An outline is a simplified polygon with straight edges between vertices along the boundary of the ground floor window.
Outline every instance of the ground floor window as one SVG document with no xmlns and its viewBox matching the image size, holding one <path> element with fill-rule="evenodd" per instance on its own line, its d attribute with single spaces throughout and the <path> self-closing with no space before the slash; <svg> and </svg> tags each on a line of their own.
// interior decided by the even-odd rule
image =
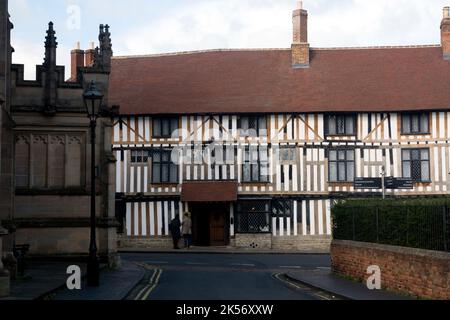
<svg viewBox="0 0 450 320">
<path fill-rule="evenodd" d="M 271 203 L 270 201 L 260 200 L 253 200 L 249 201 L 242 201 L 238 202 L 237 208 L 236 225 L 237 229 L 237 233 L 270 233 L 270 225 Z"/>
<path fill-rule="evenodd" d="M 404 178 L 410 178 L 416 182 L 426 182 L 430 181 L 430 160 L 429 149 L 407 149 L 402 151 L 402 169 Z"/>
<path fill-rule="evenodd" d="M 289 218 L 293 219 L 294 213 L 294 205 L 293 200 L 287 199 L 274 199 L 272 200 L 243 200 L 238 202 L 237 209 L 237 219 L 236 224 L 238 233 L 271 233 L 271 224 L 272 218 Z M 288 228 L 286 224 L 284 228 Z"/>
</svg>

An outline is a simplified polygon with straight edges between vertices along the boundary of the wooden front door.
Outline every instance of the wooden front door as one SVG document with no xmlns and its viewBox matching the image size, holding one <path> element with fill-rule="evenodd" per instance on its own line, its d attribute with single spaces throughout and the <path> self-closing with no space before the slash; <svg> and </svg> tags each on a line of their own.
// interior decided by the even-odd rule
<svg viewBox="0 0 450 320">
<path fill-rule="evenodd" d="M 226 215 L 222 210 L 218 210 L 210 213 L 210 246 L 224 246 L 227 244 L 226 237 Z"/>
</svg>

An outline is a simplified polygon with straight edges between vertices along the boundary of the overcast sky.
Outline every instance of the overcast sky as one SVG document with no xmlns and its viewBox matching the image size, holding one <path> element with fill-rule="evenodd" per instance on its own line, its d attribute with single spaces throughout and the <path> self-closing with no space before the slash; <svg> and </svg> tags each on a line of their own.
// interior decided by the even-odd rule
<svg viewBox="0 0 450 320">
<path fill-rule="evenodd" d="M 87 48 L 92 40 L 97 42 L 99 23 L 111 24 L 114 55 L 132 55 L 219 48 L 290 48 L 292 36 L 292 11 L 296 6 L 297 0 L 94 0 L 9 0 L 11 19 L 15 26 L 12 36 L 12 42 L 15 50 L 13 62 L 25 64 L 26 79 L 34 79 L 35 64 L 42 64 L 44 53 L 43 43 L 48 22 L 54 21 L 59 44 L 58 51 L 58 64 L 70 66 L 70 51 L 79 40 L 83 49 Z M 439 29 L 443 7 L 450 4 L 450 0 L 304 0 L 304 6 L 309 12 L 309 40 L 313 47 L 369 46 L 388 45 L 437 44 L 441 41 Z"/>
</svg>

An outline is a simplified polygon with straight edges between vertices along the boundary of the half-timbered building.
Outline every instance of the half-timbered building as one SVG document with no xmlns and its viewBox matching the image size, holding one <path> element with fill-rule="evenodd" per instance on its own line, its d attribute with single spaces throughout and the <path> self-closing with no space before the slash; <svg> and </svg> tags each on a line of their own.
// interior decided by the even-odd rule
<svg viewBox="0 0 450 320">
<path fill-rule="evenodd" d="M 288 49 L 214 50 L 143 56 L 113 57 L 109 99 L 120 107 L 121 115 L 115 121 L 112 140 L 117 163 L 116 170 L 117 214 L 123 217 L 123 245 L 152 247 L 169 244 L 169 223 L 172 218 L 187 211 L 192 214 L 194 239 L 197 245 L 227 245 L 252 248 L 267 248 L 326 249 L 330 242 L 332 226 L 330 210 L 334 200 L 351 197 L 382 197 L 382 187 L 355 188 L 355 179 L 370 178 L 394 181 L 413 181 L 412 189 L 402 183 L 385 190 L 386 197 L 441 195 L 450 192 L 450 60 L 450 27 L 449 8 L 445 8 L 441 28 L 441 45 L 356 48 L 310 48 L 307 35 L 307 11 L 299 7 L 293 14 L 293 45 Z"/>
</svg>

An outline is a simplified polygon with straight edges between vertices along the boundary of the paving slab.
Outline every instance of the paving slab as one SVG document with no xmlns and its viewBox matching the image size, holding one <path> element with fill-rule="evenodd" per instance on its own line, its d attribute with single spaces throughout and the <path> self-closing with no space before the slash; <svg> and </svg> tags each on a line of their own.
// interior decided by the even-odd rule
<svg viewBox="0 0 450 320">
<path fill-rule="evenodd" d="M 123 300 L 143 278 L 145 274 L 145 269 L 142 267 L 132 262 L 122 261 L 122 267 L 118 270 L 104 270 L 100 275 L 100 287 L 92 288 L 86 286 L 86 281 L 83 281 L 81 290 L 69 290 L 66 288 L 62 290 L 55 292 L 52 298 L 54 300 L 93 300 L 112 301 Z"/>
<path fill-rule="evenodd" d="M 42 298 L 47 294 L 59 288 L 65 284 L 68 276 L 66 272 L 68 267 L 71 265 L 79 265 L 84 275 L 86 270 L 86 265 L 81 263 L 67 262 L 42 262 L 30 261 L 27 265 L 25 276 L 21 279 L 11 281 L 10 296 L 2 300 L 34 300 Z"/>
<path fill-rule="evenodd" d="M 321 270 L 311 271 L 303 270 L 301 271 L 293 271 L 286 274 L 290 279 L 330 293 L 351 300 L 411 300 L 412 298 L 396 294 L 382 290 L 370 290 L 363 284 L 344 279 L 335 275 L 331 271 Z"/>
</svg>

